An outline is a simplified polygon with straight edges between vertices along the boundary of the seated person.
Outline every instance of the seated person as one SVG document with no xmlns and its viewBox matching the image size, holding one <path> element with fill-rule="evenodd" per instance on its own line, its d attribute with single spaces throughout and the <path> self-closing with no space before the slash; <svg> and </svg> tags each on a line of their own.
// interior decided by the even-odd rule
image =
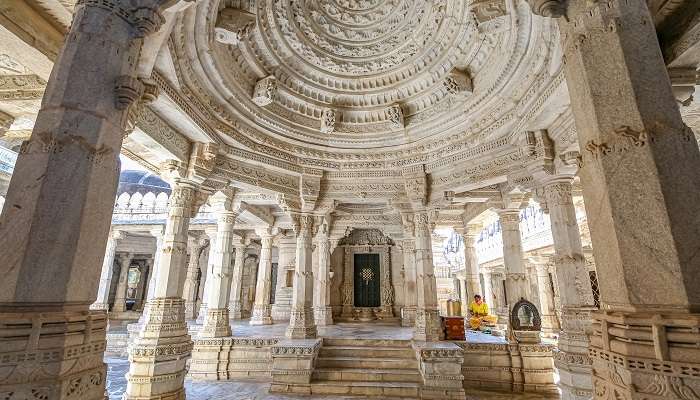
<svg viewBox="0 0 700 400">
<path fill-rule="evenodd" d="M 481 330 L 482 326 L 495 326 L 497 320 L 496 316 L 489 315 L 488 305 L 485 303 L 480 295 L 476 294 L 473 301 L 469 304 L 469 314 L 470 316 L 469 323 L 472 330 Z"/>
</svg>

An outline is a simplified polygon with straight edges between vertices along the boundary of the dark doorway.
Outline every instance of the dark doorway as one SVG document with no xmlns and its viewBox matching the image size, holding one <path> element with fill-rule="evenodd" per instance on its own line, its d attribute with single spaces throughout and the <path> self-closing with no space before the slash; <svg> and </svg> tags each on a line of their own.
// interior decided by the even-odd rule
<svg viewBox="0 0 700 400">
<path fill-rule="evenodd" d="M 379 254 L 354 254 L 354 307 L 377 307 L 381 306 L 380 293 L 380 275 Z"/>
</svg>

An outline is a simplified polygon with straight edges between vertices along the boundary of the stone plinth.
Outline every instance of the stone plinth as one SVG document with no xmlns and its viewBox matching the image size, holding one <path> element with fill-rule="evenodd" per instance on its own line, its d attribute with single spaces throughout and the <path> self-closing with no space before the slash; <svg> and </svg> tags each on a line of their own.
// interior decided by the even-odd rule
<svg viewBox="0 0 700 400">
<path fill-rule="evenodd" d="M 266 379 L 270 377 L 270 371 L 272 367 L 272 361 L 271 348 L 280 341 L 275 338 L 240 338 L 228 337 L 226 338 L 195 338 L 190 365 L 189 374 L 193 379 L 210 380 L 224 380 L 245 378 Z"/>
<path fill-rule="evenodd" d="M 465 399 L 465 393 L 463 387 L 463 377 L 461 369 L 464 358 L 462 349 L 456 344 L 448 342 L 416 342 L 412 345 L 416 353 L 416 357 L 419 361 L 420 372 L 422 377 L 422 385 L 420 398 L 425 399 Z"/>
<path fill-rule="evenodd" d="M 464 389 L 468 391 L 473 390 L 489 390 L 509 392 L 517 392 L 538 393 L 545 397 L 558 397 L 558 389 L 554 382 L 554 372 L 552 354 L 553 346 L 542 344 L 517 345 L 519 344 L 478 343 L 456 342 L 464 350 L 464 360 L 462 367 Z"/>
<path fill-rule="evenodd" d="M 272 347 L 272 370 L 271 368 L 272 382 L 269 392 L 275 392 L 284 393 L 289 392 L 310 394 L 311 390 L 310 383 L 315 361 L 322 343 L 322 339 L 291 339 L 281 341 Z"/>
</svg>

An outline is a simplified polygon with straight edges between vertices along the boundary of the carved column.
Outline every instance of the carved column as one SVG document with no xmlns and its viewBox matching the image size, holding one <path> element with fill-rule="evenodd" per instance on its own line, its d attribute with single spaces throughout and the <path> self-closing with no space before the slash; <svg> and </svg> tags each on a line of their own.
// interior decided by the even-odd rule
<svg viewBox="0 0 700 400">
<path fill-rule="evenodd" d="M 498 213 L 502 230 L 503 254 L 505 269 L 506 291 L 505 296 L 507 310 L 511 310 L 514 305 L 522 298 L 527 298 L 527 277 L 523 260 L 521 237 L 519 225 L 520 219 L 520 209 L 503 210 Z"/>
<path fill-rule="evenodd" d="M 109 298 L 111 285 L 113 277 L 115 257 L 115 253 L 118 243 L 124 236 L 123 232 L 118 230 L 113 230 L 110 234 L 107 243 L 104 260 L 103 261 L 99 287 L 96 301 L 90 306 L 91 309 L 109 311 Z"/>
<path fill-rule="evenodd" d="M 691 200 L 700 192 L 700 154 L 692 132 L 682 121 L 672 90 L 653 21 L 646 2 L 639 0 L 615 0 L 600 2 L 545 2 L 532 0 L 537 13 L 558 16 L 565 12 L 568 18 L 560 20 L 568 87 L 582 153 L 580 171 L 601 294 L 601 312 L 594 312 L 589 354 L 593 363 L 593 394 L 600 398 L 640 399 L 655 398 L 697 398 L 700 385 L 700 350 L 697 346 L 700 303 L 700 257 L 700 202 Z"/>
<path fill-rule="evenodd" d="M 314 221 L 314 216 L 307 214 L 302 214 L 295 218 L 298 218 L 295 276 L 293 287 L 292 306 L 290 320 L 286 333 L 287 338 L 303 339 L 306 338 L 315 338 L 317 333 L 313 311 L 313 287 L 312 254 L 312 232 Z"/>
<path fill-rule="evenodd" d="M 198 276 L 200 273 L 200 268 L 199 264 L 201 255 L 203 250 L 208 244 L 208 240 L 205 238 L 194 239 L 189 242 L 189 257 L 183 289 L 183 297 L 185 300 L 185 316 L 186 320 L 194 320 L 196 317 L 196 312 L 197 290 L 199 285 Z"/>
<path fill-rule="evenodd" d="M 385 250 L 381 253 L 382 261 L 380 264 L 381 268 L 381 307 L 382 309 L 380 313 L 381 318 L 390 318 L 394 317 L 393 310 L 394 299 L 395 295 L 391 277 L 391 257 L 390 253 L 391 247 L 387 245 L 382 249 Z"/>
<path fill-rule="evenodd" d="M 415 324 L 416 298 L 416 280 L 415 247 L 415 239 L 413 238 L 402 240 L 403 262 L 404 290 L 405 302 L 402 312 L 402 316 L 401 324 L 405 327 L 413 327 Z"/>
<path fill-rule="evenodd" d="M 319 233 L 316 246 L 318 257 L 318 269 L 313 293 L 314 307 L 314 316 L 316 325 L 321 326 L 333 325 L 333 321 L 332 310 L 330 306 L 330 287 L 331 283 L 330 274 L 330 264 L 331 244 L 327 233 Z"/>
<path fill-rule="evenodd" d="M 586 333 L 591 327 L 591 319 L 590 312 L 594 310 L 591 285 L 585 262 L 575 210 L 572 198 L 571 180 L 558 180 L 545 185 L 545 196 L 549 213 L 555 254 L 554 258 L 561 309 L 561 332 L 558 343 L 558 352 L 556 353 L 555 364 L 559 371 L 563 397 L 567 399 L 589 398 L 593 396 L 591 377 L 591 361 L 588 355 L 589 342 Z"/>
<path fill-rule="evenodd" d="M 352 267 L 353 265 L 352 260 L 353 254 L 350 246 L 346 245 L 344 248 L 344 266 L 343 271 L 344 271 L 342 300 L 343 304 L 341 317 L 345 319 L 353 319 L 354 297 L 354 279 Z"/>
<path fill-rule="evenodd" d="M 482 271 L 484 286 L 484 292 L 483 296 L 484 300 L 487 304 L 491 312 L 495 314 L 495 309 L 496 307 L 494 294 L 492 286 L 492 275 L 491 271 Z M 471 299 L 468 300 L 471 301 Z"/>
<path fill-rule="evenodd" d="M 186 371 L 186 361 L 191 354 L 192 342 L 188 334 L 184 310 L 184 299 L 182 299 L 181 273 L 185 271 L 187 260 L 187 238 L 190 217 L 196 213 L 194 209 L 196 190 L 194 185 L 186 181 L 176 181 L 173 186 L 163 241 L 163 248 L 160 256 L 153 298 L 148 300 L 148 305 L 143 325 L 129 350 L 130 368 L 127 377 L 127 387 L 124 400 L 159 399 L 163 398 L 184 399 L 184 379 Z"/>
<path fill-rule="evenodd" d="M 103 310 L 88 310 L 97 294 L 116 192 L 119 173 L 119 155 L 124 133 L 124 122 L 128 106 L 140 97 L 144 85 L 135 76 L 143 37 L 157 30 L 162 20 L 156 1 L 136 1 L 126 4 L 120 1 L 80 2 L 75 7 L 71 26 L 63 46 L 55 62 L 30 139 L 22 144 L 6 198 L 6 204 L 0 220 L 0 266 L 2 278 L 0 285 L 0 370 L 17 372 L 0 375 L 0 393 L 11 392 L 15 398 L 33 398 L 62 399 L 79 397 L 85 400 L 104 399 L 106 371 L 103 361 L 106 315 Z"/>
<path fill-rule="evenodd" d="M 207 313 L 202 327 L 198 335 L 202 337 L 220 337 L 231 336 L 231 330 L 229 322 L 229 303 L 233 271 L 232 264 L 232 251 L 234 239 L 233 229 L 237 215 L 232 208 L 231 199 L 219 192 L 212 197 L 210 202 L 216 210 L 217 218 L 217 230 L 214 248 L 210 255 L 208 268 L 211 272 L 206 294 L 207 298 Z"/>
<path fill-rule="evenodd" d="M 551 337 L 558 335 L 560 329 L 557 317 L 555 312 L 554 295 L 550 281 L 547 258 L 537 259 L 531 258 L 531 261 L 535 266 L 540 310 L 542 327 L 542 331 L 544 335 Z"/>
<path fill-rule="evenodd" d="M 235 263 L 233 269 L 233 277 L 231 285 L 230 298 L 229 305 L 230 319 L 234 320 L 238 320 L 242 319 L 242 310 L 243 306 L 241 297 L 243 282 L 243 273 L 246 250 L 245 244 L 240 241 L 235 246 Z"/>
<path fill-rule="evenodd" d="M 256 232 L 261 238 L 261 246 L 255 295 L 255 299 L 250 325 L 268 325 L 273 323 L 271 315 L 271 306 L 270 302 L 272 287 L 272 246 L 273 238 L 268 229 Z"/>
<path fill-rule="evenodd" d="M 134 311 L 138 311 L 142 310 L 146 302 L 147 290 L 147 284 L 150 279 L 150 277 L 153 273 L 153 259 L 147 259 L 141 269 L 141 273 L 137 287 L 135 303 L 133 309 Z"/>
<path fill-rule="evenodd" d="M 461 303 L 461 312 L 462 316 L 469 316 L 468 309 L 469 305 L 471 301 L 467 288 L 466 279 L 462 278 L 458 278 L 459 282 L 459 287 L 460 291 L 459 291 Z M 486 299 L 483 300 L 486 301 Z"/>
<path fill-rule="evenodd" d="M 118 283 L 115 294 L 114 303 L 112 308 L 112 312 L 122 312 L 126 311 L 126 292 L 127 288 L 129 267 L 133 258 L 133 255 L 129 253 L 122 253 L 117 257 L 120 266 L 120 270 Z"/>
<path fill-rule="evenodd" d="M 478 259 L 476 251 L 475 243 L 482 226 L 474 224 L 472 225 L 467 225 L 462 234 L 464 245 L 465 273 L 466 295 L 465 301 L 467 301 L 467 306 L 475 294 L 481 294 L 481 287 L 479 279 L 479 270 Z"/>
<path fill-rule="evenodd" d="M 415 239 L 415 264 L 417 281 L 416 282 L 416 316 L 413 336 L 414 340 L 425 341 L 438 341 L 441 337 L 441 331 L 437 297 L 437 292 L 432 253 L 432 225 L 427 211 L 414 213 Z"/>
<path fill-rule="evenodd" d="M 196 324 L 203 325 L 207 314 L 208 307 L 207 303 L 208 299 L 208 294 L 211 289 L 213 278 L 213 265 L 211 262 L 216 256 L 216 248 L 217 227 L 207 227 L 205 230 L 205 234 L 209 239 L 209 248 L 206 267 L 206 271 L 204 272 L 205 278 L 204 287 L 201 294 L 201 302 L 196 320 Z"/>
</svg>

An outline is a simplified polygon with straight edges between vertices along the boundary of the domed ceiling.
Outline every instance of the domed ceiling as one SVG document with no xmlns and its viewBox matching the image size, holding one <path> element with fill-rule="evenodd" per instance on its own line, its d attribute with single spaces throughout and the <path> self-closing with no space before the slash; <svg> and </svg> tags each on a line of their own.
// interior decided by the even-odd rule
<svg viewBox="0 0 700 400">
<path fill-rule="evenodd" d="M 546 20 L 533 21 L 526 2 L 503 0 L 261 0 L 255 2 L 209 0 L 197 13 L 194 31 L 200 33 L 199 39 L 182 44 L 202 62 L 201 68 L 192 68 L 201 88 L 205 88 L 218 104 L 214 108 L 238 131 L 267 144 L 287 149 L 304 148 L 320 152 L 369 154 L 405 151 L 420 146 L 432 148 L 463 140 L 479 143 L 508 134 L 519 122 L 519 113 L 527 113 L 526 105 L 551 77 L 549 73 L 552 43 L 557 40 L 556 29 Z M 200 32 L 207 32 L 206 41 Z"/>
</svg>

